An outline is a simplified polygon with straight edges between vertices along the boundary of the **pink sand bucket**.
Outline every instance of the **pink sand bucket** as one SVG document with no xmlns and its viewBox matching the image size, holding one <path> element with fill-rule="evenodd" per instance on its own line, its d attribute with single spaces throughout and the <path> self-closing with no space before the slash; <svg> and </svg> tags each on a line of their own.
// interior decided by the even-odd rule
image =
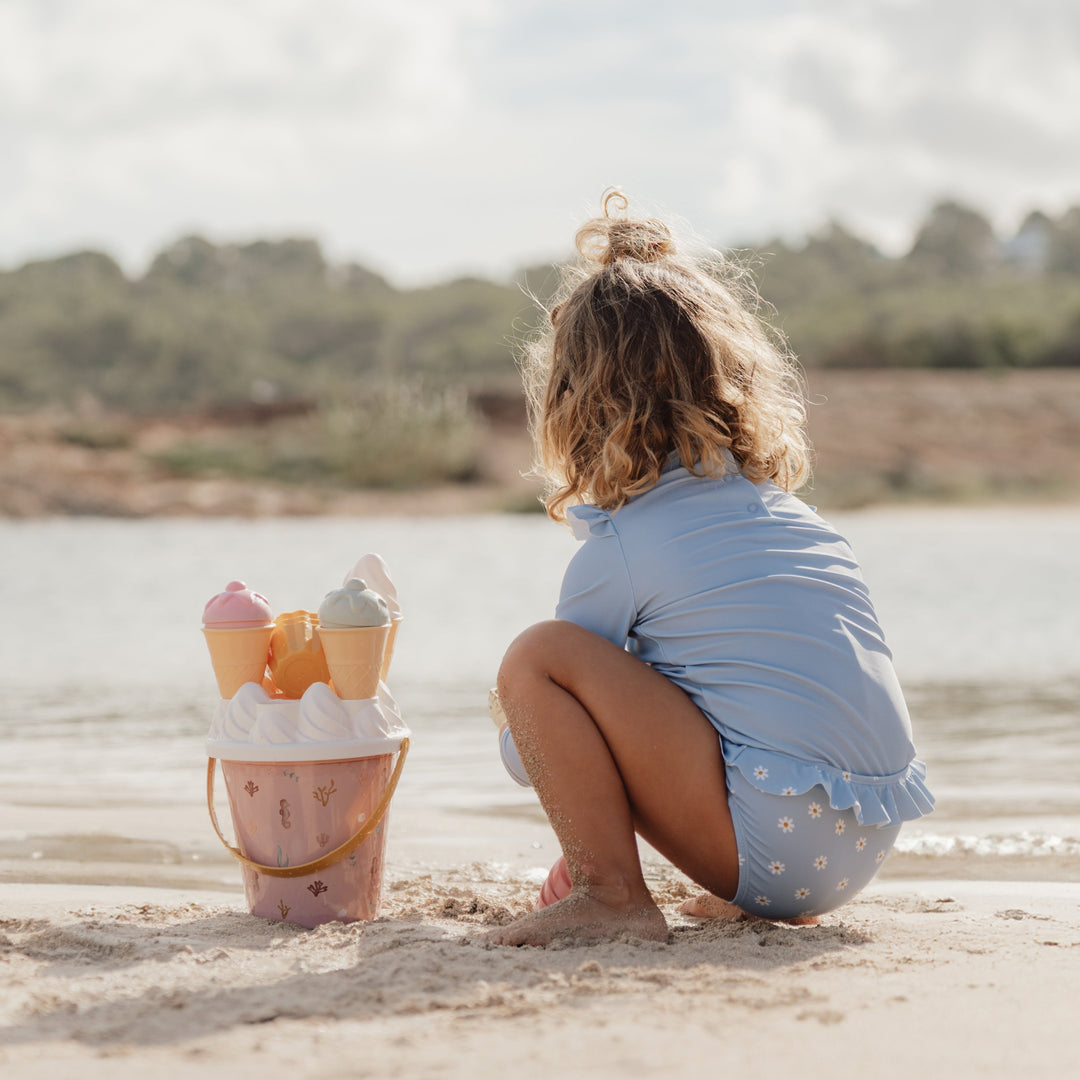
<svg viewBox="0 0 1080 1080">
<path fill-rule="evenodd" d="M 340 702 L 325 684 L 317 684 L 299 701 L 269 701 L 261 689 L 250 683 L 232 701 L 223 702 L 208 739 L 207 801 L 212 825 L 228 851 L 240 862 L 247 902 L 252 915 L 312 927 L 331 921 L 369 920 L 379 916 L 389 809 L 410 743 L 396 713 L 391 716 L 378 700 Z M 214 806 L 214 783 L 217 759 L 221 761 L 238 846 L 231 846 L 220 831 Z M 313 713 L 321 723 L 322 740 L 302 737 L 311 731 Z M 254 715 L 243 740 L 236 739 L 247 715 Z"/>
</svg>

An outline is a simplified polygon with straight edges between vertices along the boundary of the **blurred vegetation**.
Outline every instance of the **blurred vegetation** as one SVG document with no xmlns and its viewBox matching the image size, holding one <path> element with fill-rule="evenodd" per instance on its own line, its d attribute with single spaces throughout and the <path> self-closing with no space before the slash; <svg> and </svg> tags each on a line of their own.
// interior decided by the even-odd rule
<svg viewBox="0 0 1080 1080">
<path fill-rule="evenodd" d="M 406 490 L 445 481 L 466 482 L 475 479 L 482 432 L 462 392 L 448 388 L 428 393 L 417 383 L 384 382 L 371 389 L 357 403 L 333 403 L 310 414 L 256 427 L 227 427 L 217 433 L 182 439 L 152 455 L 152 462 L 180 476 L 222 475 L 300 483 L 316 481 L 328 487 Z"/>
<path fill-rule="evenodd" d="M 513 395 L 517 384 L 513 342 L 541 317 L 530 293 L 549 294 L 556 278 L 550 266 L 534 267 L 505 282 L 465 278 L 423 288 L 401 289 L 359 264 L 331 265 L 310 238 L 218 245 L 193 235 L 164 249 L 141 277 L 131 278 L 106 253 L 83 251 L 0 273 L 0 412 L 29 412 L 48 406 L 68 411 L 62 439 L 98 451 L 124 447 L 129 436 L 123 425 L 99 417 L 187 414 L 225 421 L 216 430 L 155 451 L 157 464 L 184 475 L 214 472 L 305 480 L 315 476 L 351 486 L 408 486 L 475 475 L 483 427 L 467 398 L 494 388 Z M 904 256 L 887 257 L 837 222 L 799 243 L 771 242 L 738 253 L 754 271 L 771 322 L 783 332 L 806 367 L 1015 368 L 1080 365 L 1080 206 L 1054 218 L 1035 210 L 1012 238 L 1001 238 L 978 211 L 948 200 L 933 207 Z"/>
<path fill-rule="evenodd" d="M 268 402 L 287 398 L 361 400 L 375 383 L 419 376 L 434 386 L 515 370 L 507 339 L 529 300 L 513 286 L 469 279 L 423 289 L 399 290 L 361 266 L 329 266 L 315 241 L 299 240 L 216 246 L 198 238 L 183 239 L 158 255 L 143 278 L 129 280 L 107 254 L 82 252 L 0 273 L 0 409 L 13 410 L 49 404 L 75 405 L 87 395 L 105 407 L 140 412 L 213 407 L 242 401 Z"/>
<path fill-rule="evenodd" d="M 835 222 L 796 248 L 779 241 L 759 247 L 752 257 L 762 295 L 777 310 L 772 322 L 782 330 L 805 367 L 1019 368 L 1080 365 L 1080 206 L 1053 220 L 1038 211 L 1029 215 L 1014 238 L 997 239 L 988 221 L 976 212 L 952 201 L 936 205 L 918 231 L 908 254 L 891 259 Z"/>
</svg>

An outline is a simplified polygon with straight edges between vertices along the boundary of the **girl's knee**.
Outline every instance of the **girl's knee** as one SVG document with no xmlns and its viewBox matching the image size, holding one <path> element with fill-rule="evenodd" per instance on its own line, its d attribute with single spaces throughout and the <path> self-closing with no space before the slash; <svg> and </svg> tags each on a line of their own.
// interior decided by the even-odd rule
<svg viewBox="0 0 1080 1080">
<path fill-rule="evenodd" d="M 557 646 L 557 629 L 560 624 L 554 619 L 532 625 L 517 636 L 507 649 L 500 666 L 498 678 L 500 692 L 514 684 L 523 676 L 530 677 L 545 670 L 552 657 L 552 649 Z"/>
<path fill-rule="evenodd" d="M 503 657 L 498 676 L 499 692 L 504 701 L 511 697 L 517 688 L 541 678 L 552 678 L 557 681 L 572 674 L 574 662 L 581 654 L 586 639 L 602 640 L 580 626 L 564 620 L 548 620 L 531 625 L 511 643 Z"/>
</svg>

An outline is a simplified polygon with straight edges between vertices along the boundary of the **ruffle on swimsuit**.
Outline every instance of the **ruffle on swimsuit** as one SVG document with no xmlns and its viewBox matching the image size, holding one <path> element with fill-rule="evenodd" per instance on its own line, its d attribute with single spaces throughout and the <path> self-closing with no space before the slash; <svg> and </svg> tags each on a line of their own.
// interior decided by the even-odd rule
<svg viewBox="0 0 1080 1080">
<path fill-rule="evenodd" d="M 801 760 L 782 753 L 724 743 L 725 762 L 736 767 L 757 790 L 785 796 L 802 794 L 819 784 L 827 791 L 831 808 L 835 810 L 853 809 L 860 824 L 868 826 L 891 826 L 919 818 L 931 812 L 935 801 L 925 784 L 926 766 L 921 760 L 913 759 L 905 769 L 889 775 L 877 776 L 856 774 L 828 765 Z"/>
<path fill-rule="evenodd" d="M 609 512 L 590 504 L 583 504 L 567 509 L 566 515 L 575 538 L 579 540 L 584 540 L 591 536 L 616 535 L 616 529 Z"/>
</svg>

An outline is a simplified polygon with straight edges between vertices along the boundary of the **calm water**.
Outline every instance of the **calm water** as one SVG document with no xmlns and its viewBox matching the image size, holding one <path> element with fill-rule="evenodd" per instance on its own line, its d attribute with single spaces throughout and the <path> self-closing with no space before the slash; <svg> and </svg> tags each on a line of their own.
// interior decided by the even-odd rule
<svg viewBox="0 0 1080 1080">
<path fill-rule="evenodd" d="M 406 616 L 391 682 L 416 737 L 398 800 L 424 810 L 499 815 L 528 813 L 535 800 L 501 773 L 485 699 L 506 644 L 521 627 L 551 614 L 563 566 L 575 548 L 569 533 L 537 516 L 480 516 L 443 519 L 122 522 L 93 520 L 0 523 L 0 652 L 3 680 L 0 783 L 13 801 L 47 788 L 52 803 L 78 806 L 117 796 L 149 806 L 197 801 L 202 783 L 202 742 L 216 691 L 199 626 L 203 601 L 236 576 L 268 595 L 276 612 L 315 607 L 364 551 L 380 551 L 393 570 Z M 927 761 L 940 810 L 901 839 L 910 858 L 1050 856 L 1063 868 L 1080 865 L 1080 577 L 1074 562 L 1080 546 L 1080 512 L 1023 510 L 1005 512 L 941 510 L 833 515 L 859 554 L 910 701 L 920 753 Z"/>
</svg>

